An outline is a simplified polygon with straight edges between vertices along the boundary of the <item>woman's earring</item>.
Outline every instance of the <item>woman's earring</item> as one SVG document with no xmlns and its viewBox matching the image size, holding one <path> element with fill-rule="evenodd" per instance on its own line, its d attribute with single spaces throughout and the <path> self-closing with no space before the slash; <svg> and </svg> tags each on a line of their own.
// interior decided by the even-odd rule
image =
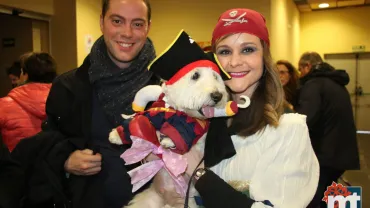
<svg viewBox="0 0 370 208">
<path fill-rule="evenodd" d="M 250 101 L 251 102 L 249 97 L 244 95 L 242 95 L 241 94 L 240 99 L 245 101 L 244 102 L 243 104 L 238 104 L 237 106 L 240 108 L 246 108 L 250 105 Z"/>
</svg>

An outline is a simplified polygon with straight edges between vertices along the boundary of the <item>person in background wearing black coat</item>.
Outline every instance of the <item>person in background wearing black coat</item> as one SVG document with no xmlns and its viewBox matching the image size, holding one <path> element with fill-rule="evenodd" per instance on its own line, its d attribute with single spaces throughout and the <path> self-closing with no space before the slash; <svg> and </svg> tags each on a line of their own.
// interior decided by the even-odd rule
<svg viewBox="0 0 370 208">
<path fill-rule="evenodd" d="M 8 149 L 3 142 L 0 135 L 0 208 L 19 208 L 22 195 L 22 189 L 24 181 L 24 173 L 19 163 L 18 163 L 11 158 L 10 153 Z"/>
<path fill-rule="evenodd" d="M 324 62 L 319 54 L 315 52 L 306 52 L 301 57 L 299 63 L 299 69 L 301 73 L 300 81 L 302 86 L 299 91 L 298 102 L 296 107 L 296 111 L 307 116 L 307 123 L 309 130 L 312 144 L 320 164 L 320 176 L 319 185 L 315 196 L 309 207 L 312 208 L 327 206 L 325 202 L 321 201 L 328 186 L 337 181 L 340 176 L 347 170 L 356 170 L 360 168 L 359 161 L 359 156 L 356 135 L 356 130 L 351 103 L 350 96 L 345 86 L 350 82 L 349 77 L 345 70 L 336 70 L 330 65 Z"/>
<path fill-rule="evenodd" d="M 57 193 L 52 200 L 64 195 L 70 200 L 63 200 L 50 205 L 54 207 L 99 208 L 120 208 L 127 204 L 133 196 L 131 181 L 124 163 L 120 156 L 129 146 L 118 146 L 111 144 L 108 140 L 109 132 L 123 122 L 122 114 L 129 115 L 133 113 L 131 105 L 137 91 L 148 84 L 159 84 L 159 80 L 146 68 L 156 56 L 152 41 L 147 37 L 151 24 L 151 9 L 149 0 L 103 0 L 100 27 L 103 34 L 94 44 L 90 53 L 79 68 L 65 73 L 57 77 L 53 83 L 46 104 L 47 120 L 42 128 L 59 133 L 56 138 L 57 143 L 44 145 L 48 149 L 40 151 L 47 160 L 40 163 L 48 172 L 48 178 L 35 178 L 31 181 L 42 181 L 49 180 L 53 186 L 52 190 Z M 38 141 L 37 137 L 46 137 L 45 131 L 32 138 Z M 18 158 L 23 152 L 14 150 Z M 20 143 L 19 151 L 25 147 Z"/>
</svg>

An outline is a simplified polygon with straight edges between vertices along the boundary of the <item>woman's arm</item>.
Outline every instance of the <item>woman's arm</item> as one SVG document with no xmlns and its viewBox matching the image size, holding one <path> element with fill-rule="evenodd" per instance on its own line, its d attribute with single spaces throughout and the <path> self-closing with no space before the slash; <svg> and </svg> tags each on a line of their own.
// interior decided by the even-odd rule
<svg viewBox="0 0 370 208">
<path fill-rule="evenodd" d="M 195 187 L 199 193 L 202 199 L 203 205 L 208 208 L 222 208 L 226 207 L 241 208 L 249 208 L 253 206 L 254 200 L 239 192 L 234 189 L 222 179 L 210 170 L 208 170 L 204 175 L 200 177 L 198 181 L 196 182 Z"/>
<path fill-rule="evenodd" d="M 252 198 L 258 201 L 267 199 L 271 201 L 275 208 L 305 208 L 311 201 L 316 191 L 319 178 L 319 163 L 313 150 L 309 136 L 307 125 L 305 120 L 305 116 L 297 114 L 286 114 L 283 119 L 275 136 L 265 137 L 265 139 L 271 139 L 266 144 L 261 157 L 258 163 L 251 179 L 250 190 L 250 194 Z M 260 203 L 255 203 L 252 208 L 260 208 L 265 207 Z"/>
<path fill-rule="evenodd" d="M 249 190 L 251 198 L 235 190 L 219 177 L 211 171 L 207 171 L 204 175 L 200 177 L 195 186 L 202 198 L 204 206 L 213 208 L 224 207 L 236 207 L 269 208 L 273 206 L 275 208 L 301 208 L 306 207 L 313 197 L 317 187 L 319 175 L 319 167 L 317 159 L 313 151 L 309 138 L 307 126 L 305 122 L 305 117 L 297 114 L 286 115 L 285 121 L 279 127 L 281 131 L 272 131 L 278 135 L 265 136 L 264 149 L 252 176 Z"/>
</svg>

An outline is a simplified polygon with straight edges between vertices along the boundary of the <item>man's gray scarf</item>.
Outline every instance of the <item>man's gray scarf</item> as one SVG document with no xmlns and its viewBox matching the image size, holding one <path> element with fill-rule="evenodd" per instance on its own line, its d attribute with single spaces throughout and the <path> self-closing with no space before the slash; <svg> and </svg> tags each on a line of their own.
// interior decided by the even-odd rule
<svg viewBox="0 0 370 208">
<path fill-rule="evenodd" d="M 100 104 L 106 114 L 108 119 L 115 127 L 122 124 L 123 120 L 120 114 L 132 114 L 132 103 L 136 92 L 142 88 L 148 83 L 152 76 L 152 73 L 147 70 L 147 67 L 155 57 L 155 51 L 152 42 L 148 38 L 142 50 L 128 68 L 120 69 L 111 59 L 108 54 L 106 46 L 103 37 L 100 37 L 94 44 L 91 50 L 90 59 L 91 64 L 88 72 L 90 81 L 94 88 L 94 90 L 97 94 Z"/>
</svg>

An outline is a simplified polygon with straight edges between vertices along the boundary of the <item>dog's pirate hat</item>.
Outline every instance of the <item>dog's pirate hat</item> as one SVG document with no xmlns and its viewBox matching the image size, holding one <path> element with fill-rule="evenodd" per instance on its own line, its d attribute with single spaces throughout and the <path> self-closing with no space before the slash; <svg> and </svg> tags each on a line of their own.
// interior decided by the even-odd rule
<svg viewBox="0 0 370 208">
<path fill-rule="evenodd" d="M 177 37 L 167 49 L 160 55 L 149 65 L 148 69 L 163 79 L 167 81 L 166 84 L 169 85 L 173 84 L 186 74 L 196 67 L 210 67 L 219 74 L 220 74 L 223 79 L 230 79 L 230 75 L 225 72 L 222 67 L 218 62 L 216 56 L 212 55 L 212 56 L 207 55 L 197 43 L 185 32 L 181 30 Z"/>
</svg>

